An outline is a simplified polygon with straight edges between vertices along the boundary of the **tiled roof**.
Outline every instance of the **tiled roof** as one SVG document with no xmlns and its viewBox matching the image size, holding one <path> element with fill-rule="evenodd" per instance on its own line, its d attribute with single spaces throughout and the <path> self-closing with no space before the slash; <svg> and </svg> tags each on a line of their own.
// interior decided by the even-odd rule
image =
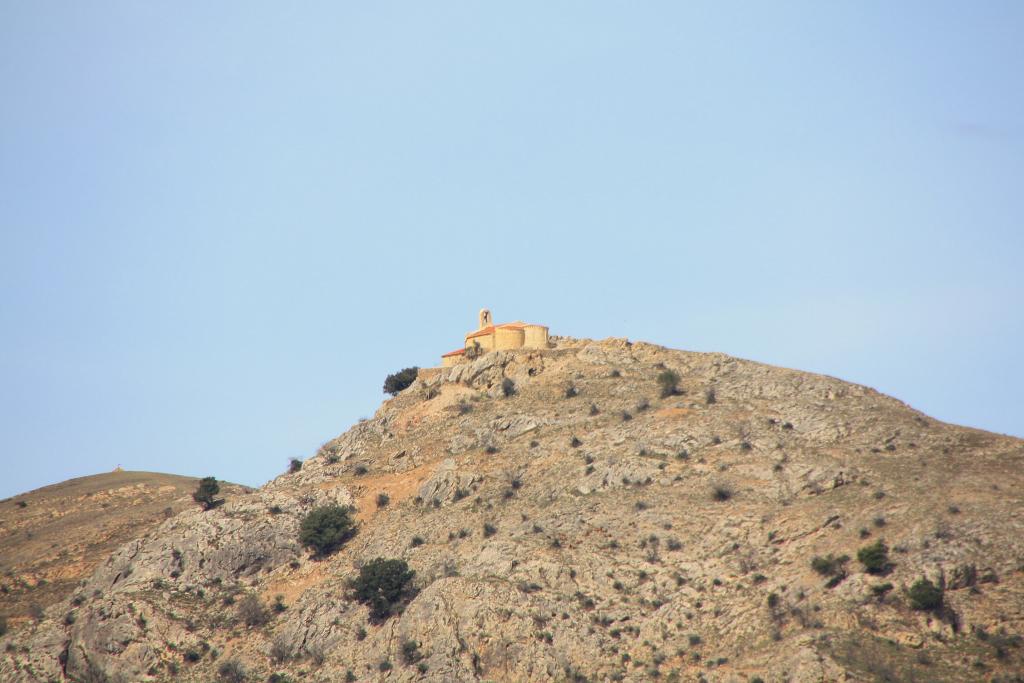
<svg viewBox="0 0 1024 683">
<path fill-rule="evenodd" d="M 527 324 L 520 322 L 515 322 L 513 323 L 508 323 L 497 325 L 491 325 L 466 335 L 466 339 L 469 339 L 494 333 L 496 328 L 524 329 Z"/>
<path fill-rule="evenodd" d="M 447 357 L 451 357 L 465 354 L 465 348 L 460 348 L 458 349 L 442 355 L 442 358 Z"/>
</svg>

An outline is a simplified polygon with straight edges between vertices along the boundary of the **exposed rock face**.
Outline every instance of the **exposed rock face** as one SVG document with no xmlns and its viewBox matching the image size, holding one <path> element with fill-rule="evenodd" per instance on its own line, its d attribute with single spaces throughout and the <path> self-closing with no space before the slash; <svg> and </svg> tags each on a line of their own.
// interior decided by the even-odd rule
<svg viewBox="0 0 1024 683">
<path fill-rule="evenodd" d="M 119 471 L 77 478 L 41 488 L 0 502 L 0 615 L 7 617 L 10 628 L 15 629 L 32 620 L 32 614 L 68 598 L 81 580 L 86 578 L 120 545 L 154 528 L 192 503 L 190 495 L 198 483 L 192 478 L 168 474 Z M 240 492 L 241 487 L 232 487 L 231 491 Z"/>
<path fill-rule="evenodd" d="M 1011 675 L 1022 668 L 1024 617 L 1024 441 L 937 422 L 871 389 L 828 378 L 712 354 L 678 352 L 636 342 L 559 339 L 555 350 L 499 352 L 425 376 L 309 459 L 301 469 L 210 512 L 190 509 L 115 552 L 70 599 L 39 624 L 7 638 L 0 662 L 1 680 L 209 680 L 235 662 L 253 682 L 278 672 L 293 680 L 434 680 L 722 680 L 976 680 Z M 375 624 L 347 588 L 361 564 L 378 557 L 405 559 L 416 572 L 417 592 L 400 614 Z M 359 533 L 334 555 L 316 560 L 297 541 L 299 521 L 310 509 L 330 503 L 355 506 Z M 907 589 L 922 576 L 945 589 L 941 609 L 912 610 Z M 885 575 L 866 574 L 857 550 L 882 538 L 890 551 Z M 248 624 L 238 607 L 249 593 L 284 607 Z M 667 368 L 678 373 L 680 394 L 661 399 L 656 377 Z M 812 569 L 812 558 L 850 556 L 823 575 Z"/>
</svg>

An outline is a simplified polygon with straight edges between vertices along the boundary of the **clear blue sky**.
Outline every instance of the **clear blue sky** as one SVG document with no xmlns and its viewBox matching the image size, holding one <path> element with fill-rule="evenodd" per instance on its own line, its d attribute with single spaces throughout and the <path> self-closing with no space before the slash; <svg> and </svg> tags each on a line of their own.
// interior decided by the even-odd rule
<svg viewBox="0 0 1024 683">
<path fill-rule="evenodd" d="M 626 336 L 684 349 L 714 350 L 875 386 L 942 420 L 1024 436 L 1024 2 L 538 2 L 496 3 L 4 2 L 0 7 L 0 496 L 116 466 L 262 483 L 378 407 L 384 375 L 407 365 L 431 365 L 459 343 L 484 305 L 500 320 L 523 319 L 550 324 L 553 333 L 589 337 Z"/>
</svg>

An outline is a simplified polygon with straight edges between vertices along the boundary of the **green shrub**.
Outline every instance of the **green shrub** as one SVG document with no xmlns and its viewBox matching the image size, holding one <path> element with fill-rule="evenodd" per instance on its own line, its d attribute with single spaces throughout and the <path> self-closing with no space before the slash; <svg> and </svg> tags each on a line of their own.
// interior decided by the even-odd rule
<svg viewBox="0 0 1024 683">
<path fill-rule="evenodd" d="M 416 380 L 419 367 L 408 367 L 386 377 L 383 388 L 384 393 L 394 396 L 411 385 Z"/>
<path fill-rule="evenodd" d="M 814 571 L 823 576 L 832 577 L 845 574 L 844 564 L 850 560 L 849 556 L 843 555 L 837 558 L 830 554 L 825 557 L 817 556 L 812 559 L 811 566 Z"/>
<path fill-rule="evenodd" d="M 419 651 L 420 643 L 413 640 L 408 640 L 402 643 L 402 656 L 403 662 L 407 665 L 411 665 L 417 663 L 423 658 L 423 654 Z"/>
<path fill-rule="evenodd" d="M 193 499 L 202 506 L 204 510 L 211 510 L 224 502 L 224 499 L 216 499 L 216 495 L 220 492 L 220 487 L 215 477 L 206 477 L 201 479 L 196 490 L 192 495 Z"/>
<path fill-rule="evenodd" d="M 8 624 L 5 616 L 0 615 L 0 637 L 4 636 L 7 632 L 8 628 Z"/>
<path fill-rule="evenodd" d="M 712 491 L 712 497 L 715 501 L 722 502 L 730 500 L 734 494 L 731 488 L 725 484 L 714 484 Z"/>
<path fill-rule="evenodd" d="M 910 588 L 908 592 L 908 596 L 912 609 L 919 610 L 933 610 L 938 608 L 942 605 L 943 599 L 943 589 L 924 577 L 916 581 Z"/>
<path fill-rule="evenodd" d="M 288 471 L 293 474 L 301 471 L 303 463 L 300 459 L 296 458 L 291 458 L 289 462 L 289 467 Z"/>
<path fill-rule="evenodd" d="M 657 380 L 660 387 L 660 394 L 661 398 L 665 398 L 679 394 L 678 384 L 680 380 L 680 376 L 675 372 L 671 370 L 665 370 L 658 375 Z"/>
<path fill-rule="evenodd" d="M 390 501 L 390 498 L 388 494 L 384 492 L 378 494 L 376 500 L 376 504 L 378 508 L 383 508 L 389 505 Z"/>
<path fill-rule="evenodd" d="M 411 582 L 415 575 L 404 560 L 377 558 L 361 566 L 358 576 L 352 582 L 351 586 L 356 600 L 369 607 L 371 620 L 382 621 L 388 618 L 401 604 L 404 599 L 411 597 L 414 592 Z"/>
<path fill-rule="evenodd" d="M 349 508 L 337 505 L 329 505 L 316 508 L 306 515 L 300 525 L 300 541 L 303 546 L 310 547 L 320 556 L 327 555 L 336 550 L 348 540 L 355 535 L 356 529 L 355 524 L 351 517 Z"/>
<path fill-rule="evenodd" d="M 577 396 L 579 392 L 574 384 L 569 384 L 565 391 L 565 398 L 572 398 Z"/>
<path fill-rule="evenodd" d="M 483 537 L 487 538 L 494 535 L 497 531 L 496 527 L 489 523 L 484 523 L 483 528 Z"/>
<path fill-rule="evenodd" d="M 516 394 L 516 386 L 513 380 L 509 378 L 502 379 L 501 388 L 503 396 L 507 398 L 512 396 Z"/>
<path fill-rule="evenodd" d="M 876 543 L 863 547 L 858 551 L 857 558 L 869 573 L 876 574 L 882 574 L 889 568 L 888 553 L 888 548 L 881 539 L 876 542 Z"/>
</svg>

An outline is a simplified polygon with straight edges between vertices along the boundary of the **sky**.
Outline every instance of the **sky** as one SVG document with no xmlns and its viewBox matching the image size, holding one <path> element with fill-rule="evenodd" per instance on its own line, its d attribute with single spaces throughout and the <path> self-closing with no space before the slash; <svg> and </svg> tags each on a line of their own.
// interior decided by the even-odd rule
<svg viewBox="0 0 1024 683">
<path fill-rule="evenodd" d="M 498 322 L 520 319 L 549 325 L 553 335 L 643 340 L 687 350 L 716 351 L 869 385 L 945 421 L 1024 437 L 1024 4 L 1017 2 L 506 2 L 0 2 L 0 497 L 118 466 L 262 484 L 378 408 L 384 376 L 405 366 L 433 366 L 476 325 L 477 310 L 488 306 Z"/>
</svg>

